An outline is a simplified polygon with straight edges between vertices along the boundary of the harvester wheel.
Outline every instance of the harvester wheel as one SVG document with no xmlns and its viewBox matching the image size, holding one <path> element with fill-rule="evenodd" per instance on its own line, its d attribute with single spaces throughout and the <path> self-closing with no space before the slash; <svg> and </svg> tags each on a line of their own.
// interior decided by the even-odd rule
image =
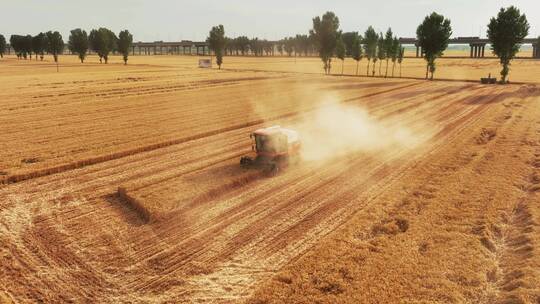
<svg viewBox="0 0 540 304">
<path fill-rule="evenodd" d="M 279 174 L 280 169 L 278 164 L 276 163 L 271 163 L 268 168 L 267 171 L 267 175 L 270 176 L 275 176 Z"/>
<path fill-rule="evenodd" d="M 240 160 L 240 164 L 243 166 L 249 166 L 253 163 L 253 159 L 247 156 L 242 156 Z"/>
</svg>

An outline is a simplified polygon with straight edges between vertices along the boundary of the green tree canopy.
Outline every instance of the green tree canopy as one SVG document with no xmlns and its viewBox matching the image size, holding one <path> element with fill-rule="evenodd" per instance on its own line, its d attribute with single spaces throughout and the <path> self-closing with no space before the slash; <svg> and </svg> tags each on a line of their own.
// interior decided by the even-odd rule
<svg viewBox="0 0 540 304">
<path fill-rule="evenodd" d="M 22 58 L 21 57 L 22 52 L 21 51 L 21 46 L 22 36 L 18 35 L 11 35 L 10 38 L 10 44 L 16 54 L 18 59 Z"/>
<path fill-rule="evenodd" d="M 58 63 L 58 55 L 63 53 L 64 46 L 64 42 L 61 35 L 58 31 L 53 32 L 49 30 L 46 34 L 47 40 L 47 52 L 53 55 L 54 61 Z"/>
<path fill-rule="evenodd" d="M 6 51 L 6 47 L 7 45 L 6 40 L 4 36 L 0 34 L 0 58 L 2 58 Z"/>
<path fill-rule="evenodd" d="M 89 44 L 88 37 L 86 31 L 79 29 L 75 29 L 71 31 L 68 42 L 68 47 L 71 52 L 78 55 L 79 58 L 82 64 L 85 58 L 88 51 Z"/>
<path fill-rule="evenodd" d="M 511 61 L 515 56 L 519 50 L 523 40 L 528 34 L 530 26 L 525 15 L 520 13 L 520 10 L 513 6 L 506 8 L 501 8 L 497 16 L 498 17 L 492 17 L 488 26 L 487 35 L 491 43 L 491 48 L 494 54 L 498 56 L 501 64 L 503 67 L 501 71 L 502 83 L 505 83 L 509 72 L 509 66 Z"/>
<path fill-rule="evenodd" d="M 256 37 L 249 40 L 249 48 L 254 55 L 257 56 L 262 55 L 262 49 L 263 51 L 262 42 Z"/>
<path fill-rule="evenodd" d="M 48 44 L 46 35 L 43 33 L 39 33 L 39 34 L 33 37 L 32 40 L 32 47 L 33 51 L 36 55 L 36 61 L 39 54 L 42 61 L 44 57 L 44 52 L 46 51 L 47 47 Z"/>
<path fill-rule="evenodd" d="M 213 26 L 208 35 L 207 42 L 209 43 L 210 49 L 214 51 L 216 58 L 216 62 L 220 70 L 223 60 L 223 50 L 226 45 L 224 25 Z"/>
<path fill-rule="evenodd" d="M 369 26 L 365 33 L 364 38 L 364 51 L 365 55 L 368 60 L 367 70 L 367 74 L 369 77 L 369 69 L 370 61 L 374 59 L 374 64 L 375 63 L 377 48 L 378 36 L 372 26 Z"/>
<path fill-rule="evenodd" d="M 381 76 L 381 73 L 382 61 L 387 58 L 386 57 L 385 39 L 383 33 L 381 32 L 378 38 L 377 43 L 377 55 L 376 59 L 380 60 L 379 61 L 379 76 Z M 373 68 L 375 69 L 375 65 Z"/>
<path fill-rule="evenodd" d="M 445 49 L 447 48 L 450 37 L 452 34 L 451 21 L 434 12 L 430 15 L 425 17 L 424 21 L 417 27 L 417 37 L 419 46 L 421 47 L 424 54 L 424 58 L 427 62 L 426 71 L 426 80 L 428 77 L 428 71 L 431 72 L 431 79 L 433 79 L 435 68 L 435 60 L 442 55 Z"/>
<path fill-rule="evenodd" d="M 239 52 L 240 50 L 241 55 L 245 55 L 248 50 L 249 50 L 250 40 L 247 36 L 240 36 L 235 39 Z"/>
<path fill-rule="evenodd" d="M 124 64 L 127 65 L 128 58 L 130 49 L 131 49 L 133 42 L 133 37 L 131 33 L 127 30 L 124 30 L 119 33 L 118 40 L 118 51 L 122 54 L 123 58 Z"/>
<path fill-rule="evenodd" d="M 342 39 L 345 45 L 346 52 L 346 56 L 352 56 L 354 45 L 354 43 L 358 40 L 359 34 L 358 32 L 344 32 L 342 35 Z"/>
<path fill-rule="evenodd" d="M 362 58 L 362 48 L 361 44 L 362 38 L 361 36 L 357 36 L 353 42 L 351 53 L 352 58 L 357 62 L 356 71 L 356 75 L 358 75 L 359 62 Z"/>
<path fill-rule="evenodd" d="M 24 36 L 20 35 L 12 35 L 10 38 L 10 43 L 16 53 L 18 58 L 22 58 L 27 59 L 28 55 L 32 53 L 32 36 L 28 35 Z"/>
<path fill-rule="evenodd" d="M 33 51 L 32 48 L 32 37 L 31 35 L 27 35 L 23 37 L 22 42 L 23 47 L 24 51 L 24 57 L 26 60 L 26 54 L 28 54 L 31 60 Z"/>
<path fill-rule="evenodd" d="M 102 62 L 102 58 L 108 64 L 108 57 L 110 53 L 116 50 L 117 46 L 117 41 L 118 39 L 114 33 L 110 30 L 106 28 L 100 28 L 97 30 L 91 30 L 89 37 L 89 42 L 91 49 L 97 53 L 100 59 L 100 62 Z"/>
<path fill-rule="evenodd" d="M 395 65 L 399 55 L 400 50 L 401 52 L 401 47 L 399 41 L 397 37 L 394 37 L 392 40 L 391 50 L 391 54 L 390 56 L 393 64 L 392 67 L 392 77 L 394 77 L 395 67 Z"/>
<path fill-rule="evenodd" d="M 295 50 L 295 45 L 294 38 L 290 37 L 284 39 L 284 49 L 288 56 L 290 57 Z"/>
<path fill-rule="evenodd" d="M 343 74 L 344 65 L 344 61 L 346 53 L 346 48 L 343 40 L 340 34 L 337 39 L 335 51 L 336 53 L 336 57 L 342 61 L 342 70 L 341 74 Z"/>
<path fill-rule="evenodd" d="M 388 29 L 385 35 L 384 41 L 384 45 L 386 62 L 386 66 L 385 77 L 389 76 L 388 75 L 388 68 L 389 60 L 392 59 L 394 52 L 394 46 L 393 33 L 390 27 Z"/>
<path fill-rule="evenodd" d="M 305 34 L 301 35 L 299 34 L 294 38 L 295 40 L 295 49 L 298 54 L 304 54 L 304 56 L 307 56 L 309 51 L 311 47 L 312 42 L 309 36 Z"/>
<path fill-rule="evenodd" d="M 339 18 L 332 12 L 327 12 L 321 17 L 318 16 L 313 19 L 313 29 L 309 31 L 318 47 L 319 55 L 324 64 L 324 70 L 326 74 L 330 74 L 332 57 L 336 48 L 339 32 Z"/>
</svg>

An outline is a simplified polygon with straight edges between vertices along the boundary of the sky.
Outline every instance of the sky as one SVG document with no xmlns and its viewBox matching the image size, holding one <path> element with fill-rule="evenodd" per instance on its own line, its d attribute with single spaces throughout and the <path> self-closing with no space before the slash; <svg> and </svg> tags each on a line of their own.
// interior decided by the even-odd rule
<svg viewBox="0 0 540 304">
<path fill-rule="evenodd" d="M 398 37 L 414 37 L 416 28 L 426 15 L 434 11 L 450 19 L 455 37 L 462 36 L 476 36 L 485 37 L 486 26 L 492 16 L 495 16 L 500 8 L 514 5 L 527 15 L 531 27 L 529 37 L 540 37 L 540 0 L 387 0 L 383 1 L 345 0 L 273 0 L 269 1 L 251 0 L 221 0 L 217 1 L 203 0 L 93 0 L 89 1 L 69 0 L 26 0 L 22 1 L 0 0 L 0 33 L 8 39 L 11 34 L 29 34 L 34 35 L 41 31 L 58 30 L 66 41 L 71 29 L 80 28 L 88 31 L 93 28 L 106 27 L 117 33 L 121 30 L 128 29 L 134 36 L 134 41 L 174 41 L 185 40 L 200 41 L 205 40 L 211 27 L 218 24 L 224 24 L 227 36 L 234 37 L 241 35 L 274 40 L 300 33 L 307 33 L 312 25 L 312 18 L 329 10 L 334 12 L 339 18 L 342 31 L 363 31 L 371 24 L 377 31 L 385 31 L 390 26 Z"/>
</svg>

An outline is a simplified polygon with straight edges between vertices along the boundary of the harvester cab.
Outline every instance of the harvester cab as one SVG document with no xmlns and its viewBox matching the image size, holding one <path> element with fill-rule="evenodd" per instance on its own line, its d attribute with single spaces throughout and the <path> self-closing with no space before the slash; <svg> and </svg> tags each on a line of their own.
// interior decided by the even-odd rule
<svg viewBox="0 0 540 304">
<path fill-rule="evenodd" d="M 263 167 L 269 174 L 274 175 L 278 173 L 282 169 L 293 163 L 296 163 L 299 159 L 301 145 L 298 133 L 296 131 L 276 126 L 259 129 L 250 134 L 252 141 L 252 149 L 256 154 L 255 158 L 245 156 L 240 159 L 240 164 L 244 166 L 254 166 Z"/>
</svg>

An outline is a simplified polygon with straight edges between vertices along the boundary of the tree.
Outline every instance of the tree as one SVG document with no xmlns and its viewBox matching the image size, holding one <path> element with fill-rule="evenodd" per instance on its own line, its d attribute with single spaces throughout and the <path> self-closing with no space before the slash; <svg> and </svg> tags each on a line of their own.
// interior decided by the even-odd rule
<svg viewBox="0 0 540 304">
<path fill-rule="evenodd" d="M 377 44 L 377 58 L 379 61 L 379 76 L 381 76 L 382 61 L 387 58 L 386 57 L 385 40 L 385 39 L 382 32 L 381 32 L 378 39 Z M 375 65 L 373 68 L 373 74 L 375 71 Z"/>
<path fill-rule="evenodd" d="M 89 48 L 97 54 L 101 63 L 103 57 L 101 53 L 101 49 L 100 45 L 102 42 L 99 36 L 99 34 L 98 30 L 93 29 L 90 31 L 89 38 Z"/>
<path fill-rule="evenodd" d="M 29 55 L 30 61 L 32 58 L 33 49 L 32 46 L 32 38 L 34 38 L 30 35 L 26 35 L 23 40 L 24 50 L 25 53 Z M 25 58 L 26 60 L 26 57 Z"/>
<path fill-rule="evenodd" d="M 43 60 L 44 56 L 44 52 L 46 51 L 47 47 L 48 44 L 46 35 L 43 33 L 39 33 L 39 34 L 33 37 L 32 40 L 32 49 L 36 56 L 36 60 L 38 59 L 38 55 L 40 55 L 41 62 Z"/>
<path fill-rule="evenodd" d="M 79 58 L 82 64 L 83 63 L 87 53 L 89 44 L 88 37 L 86 31 L 79 29 L 75 29 L 71 31 L 68 42 L 68 47 L 71 52 L 78 55 Z"/>
<path fill-rule="evenodd" d="M 339 26 L 339 20 L 337 16 L 332 12 L 326 12 L 321 18 L 318 16 L 313 19 L 313 29 L 309 31 L 317 45 L 318 49 L 319 55 L 324 64 L 325 74 L 330 74 L 332 57 L 334 53 L 337 43 L 337 38 L 340 33 L 338 32 Z"/>
<path fill-rule="evenodd" d="M 374 59 L 374 65 L 376 61 L 376 56 L 377 46 L 378 36 L 372 26 L 369 26 L 365 33 L 364 38 L 364 48 L 365 52 L 364 53 L 368 60 L 367 71 L 366 75 L 369 76 L 369 71 L 370 61 Z"/>
<path fill-rule="evenodd" d="M 256 37 L 257 38 L 254 38 L 250 39 L 249 44 L 249 48 L 253 54 L 253 55 L 257 56 L 262 55 L 262 50 L 263 50 L 261 41 Z"/>
<path fill-rule="evenodd" d="M 386 66 L 385 77 L 387 77 L 388 73 L 388 67 L 389 61 L 392 57 L 394 52 L 394 44 L 393 33 L 390 27 L 388 29 L 385 35 L 384 43 L 386 62 Z"/>
<path fill-rule="evenodd" d="M 11 35 L 10 38 L 10 44 L 14 51 L 18 59 L 22 58 L 21 57 L 20 40 L 21 36 L 17 35 Z"/>
<path fill-rule="evenodd" d="M 281 54 L 279 55 L 283 56 L 283 40 L 280 40 L 277 44 L 277 51 Z"/>
<path fill-rule="evenodd" d="M 124 30 L 119 33 L 118 40 L 118 51 L 122 54 L 124 63 L 126 66 L 127 64 L 129 53 L 133 43 L 133 37 L 131 33 L 127 30 Z M 224 42 L 225 41 L 225 37 L 223 37 Z"/>
<path fill-rule="evenodd" d="M 17 35 L 12 35 L 10 38 L 10 43 L 14 50 L 17 55 L 18 59 L 22 58 L 27 59 L 28 55 L 32 53 L 32 37 L 29 35 L 25 36 Z"/>
<path fill-rule="evenodd" d="M 285 51 L 289 57 L 293 55 L 292 54 L 294 51 L 294 47 L 295 43 L 294 42 L 294 38 L 290 37 L 286 38 L 285 37 L 284 43 L 284 47 Z"/>
<path fill-rule="evenodd" d="M 307 56 L 311 45 L 311 41 L 309 36 L 307 35 L 296 35 L 294 44 L 295 50 L 299 55 L 304 54 L 304 56 Z"/>
<path fill-rule="evenodd" d="M 220 70 L 223 59 L 223 50 L 226 44 L 224 25 L 213 26 L 209 33 L 209 37 L 207 39 L 210 49 L 214 51 L 216 58 L 216 62 Z"/>
<path fill-rule="evenodd" d="M 267 56 L 274 56 L 274 48 L 275 44 L 276 43 L 265 40 L 264 41 L 264 49 Z"/>
<path fill-rule="evenodd" d="M 431 78 L 432 80 L 435 70 L 435 59 L 442 56 L 445 49 L 447 48 L 450 37 L 452 34 L 451 21 L 434 12 L 430 15 L 425 17 L 424 22 L 417 27 L 417 37 L 419 46 L 422 48 L 424 58 L 427 62 L 426 71 L 426 79 L 428 79 L 428 72 L 431 72 Z"/>
<path fill-rule="evenodd" d="M 63 53 L 64 46 L 64 42 L 61 35 L 58 31 L 53 32 L 49 30 L 46 34 L 47 40 L 47 52 L 53 55 L 54 60 L 57 64 L 58 62 L 58 55 Z"/>
<path fill-rule="evenodd" d="M 241 36 L 236 38 L 238 48 L 241 53 L 241 55 L 245 55 L 249 48 L 250 40 L 248 37 L 244 36 Z"/>
<path fill-rule="evenodd" d="M 358 75 L 359 62 L 362 58 L 362 47 L 361 45 L 362 37 L 358 36 L 356 36 L 352 46 L 351 53 L 352 58 L 357 62 L 356 71 L 356 75 Z"/>
<path fill-rule="evenodd" d="M 402 64 L 404 57 L 404 53 L 405 49 L 403 48 L 401 44 L 399 44 L 399 51 L 397 60 L 399 64 L 400 68 L 399 74 L 401 79 L 402 75 L 401 72 L 402 70 Z"/>
<path fill-rule="evenodd" d="M 354 45 L 354 44 L 358 39 L 359 35 L 358 32 L 346 32 L 342 34 L 342 39 L 345 45 L 346 52 L 346 56 L 352 56 Z"/>
<path fill-rule="evenodd" d="M 5 55 L 6 49 L 6 40 L 4 36 L 0 34 L 0 58 L 3 58 L 4 53 Z"/>
<path fill-rule="evenodd" d="M 528 34 L 530 26 L 525 15 L 520 13 L 519 9 L 513 6 L 506 8 L 501 8 L 496 18 L 495 17 L 491 18 L 488 28 L 487 35 L 491 43 L 491 48 L 494 54 L 498 56 L 501 64 L 503 67 L 501 73 L 502 78 L 501 82 L 505 84 L 509 71 L 509 66 L 511 61 L 515 56 L 519 50 L 523 40 Z"/>
<path fill-rule="evenodd" d="M 401 52 L 401 47 L 399 41 L 397 37 L 394 37 L 394 39 L 392 39 L 391 54 L 390 56 L 393 64 L 392 67 L 392 77 L 394 77 L 395 65 L 399 55 L 400 50 Z"/>
<path fill-rule="evenodd" d="M 345 45 L 342 39 L 341 35 L 340 35 L 337 40 L 335 51 L 336 53 L 336 57 L 342 61 L 342 69 L 341 73 L 343 76 L 344 68 L 344 61 L 346 52 Z"/>
<path fill-rule="evenodd" d="M 98 55 L 101 63 L 103 59 L 107 65 L 109 53 L 117 49 L 117 42 L 118 38 L 116 36 L 113 32 L 106 28 L 100 28 L 97 30 L 91 30 L 89 37 L 89 42 L 91 49 L 95 51 Z"/>
</svg>

